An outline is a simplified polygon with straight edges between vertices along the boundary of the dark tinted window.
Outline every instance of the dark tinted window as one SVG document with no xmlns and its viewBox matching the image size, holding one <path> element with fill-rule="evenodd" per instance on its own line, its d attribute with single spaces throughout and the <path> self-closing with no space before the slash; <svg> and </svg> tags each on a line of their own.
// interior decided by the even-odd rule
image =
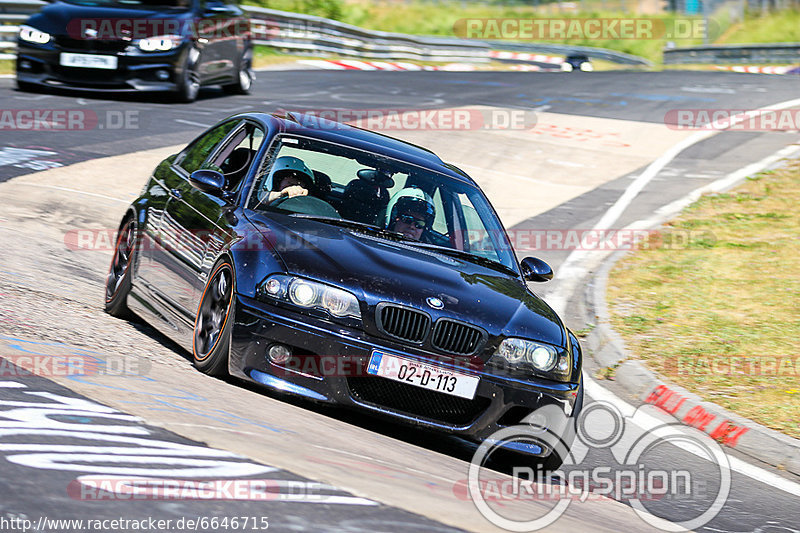
<svg viewBox="0 0 800 533">
<path fill-rule="evenodd" d="M 179 157 L 179 166 L 190 173 L 201 168 L 206 160 L 212 153 L 214 149 L 240 121 L 229 121 L 212 129 L 193 142 Z"/>
</svg>

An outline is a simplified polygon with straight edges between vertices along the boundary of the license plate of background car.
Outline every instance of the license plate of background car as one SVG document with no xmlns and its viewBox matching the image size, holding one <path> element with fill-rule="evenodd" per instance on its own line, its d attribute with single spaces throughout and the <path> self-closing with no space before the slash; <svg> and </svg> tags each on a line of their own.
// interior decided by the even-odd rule
<svg viewBox="0 0 800 533">
<path fill-rule="evenodd" d="M 60 58 L 60 64 L 63 66 L 89 68 L 104 69 L 113 70 L 117 68 L 118 60 L 117 56 L 109 56 L 88 54 L 66 53 L 61 53 Z"/>
<path fill-rule="evenodd" d="M 370 374 L 390 379 L 422 388 L 468 399 L 473 399 L 479 382 L 478 377 L 453 371 L 375 350 L 372 354 L 367 370 Z"/>
</svg>

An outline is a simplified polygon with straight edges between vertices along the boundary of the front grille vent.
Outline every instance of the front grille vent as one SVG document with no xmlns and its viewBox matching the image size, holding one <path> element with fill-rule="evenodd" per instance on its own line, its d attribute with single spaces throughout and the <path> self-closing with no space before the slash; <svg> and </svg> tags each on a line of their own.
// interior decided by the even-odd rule
<svg viewBox="0 0 800 533">
<path fill-rule="evenodd" d="M 425 313 L 408 308 L 392 305 L 381 305 L 377 311 L 377 325 L 380 330 L 387 335 L 407 342 L 418 343 L 424 340 L 430 328 L 431 318 Z"/>
<path fill-rule="evenodd" d="M 439 319 L 436 323 L 431 342 L 434 348 L 441 351 L 458 355 L 470 355 L 476 352 L 480 347 L 485 337 L 484 332 L 479 329 L 469 325 L 447 319 Z"/>
</svg>

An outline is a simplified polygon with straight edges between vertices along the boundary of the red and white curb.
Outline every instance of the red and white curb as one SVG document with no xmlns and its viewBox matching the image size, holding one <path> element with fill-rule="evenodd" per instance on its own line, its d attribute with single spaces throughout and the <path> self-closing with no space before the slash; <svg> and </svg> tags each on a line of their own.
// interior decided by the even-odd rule
<svg viewBox="0 0 800 533">
<path fill-rule="evenodd" d="M 719 66 L 717 65 L 713 67 L 717 70 L 723 70 L 744 73 L 778 74 L 787 74 L 800 73 L 800 67 L 788 65 L 786 66 Z"/>
<path fill-rule="evenodd" d="M 560 65 L 564 62 L 564 57 L 550 56 L 540 54 L 522 53 L 506 51 L 489 51 L 489 57 L 495 59 L 499 59 L 527 61 Z"/>
<path fill-rule="evenodd" d="M 363 70 L 402 71 L 431 71 L 435 70 L 448 71 L 471 71 L 476 69 L 473 65 L 457 63 L 439 66 L 425 66 L 402 62 L 364 61 L 343 59 L 341 60 L 301 60 L 297 62 L 303 65 L 332 70 Z"/>
</svg>

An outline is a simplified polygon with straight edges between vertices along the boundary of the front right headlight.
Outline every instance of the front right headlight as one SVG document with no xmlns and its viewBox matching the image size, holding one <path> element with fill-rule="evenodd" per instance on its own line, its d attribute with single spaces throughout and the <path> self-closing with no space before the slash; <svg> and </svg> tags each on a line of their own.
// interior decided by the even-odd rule
<svg viewBox="0 0 800 533">
<path fill-rule="evenodd" d="M 179 46 L 182 41 L 182 37 L 178 35 L 162 35 L 139 39 L 135 43 L 139 48 L 141 50 L 145 52 L 168 51 Z"/>
<path fill-rule="evenodd" d="M 21 40 L 37 44 L 46 44 L 52 39 L 50 34 L 39 30 L 30 26 L 24 24 L 19 26 L 18 36 Z"/>
<path fill-rule="evenodd" d="M 289 302 L 300 307 L 311 309 L 322 309 L 332 316 L 341 318 L 348 317 L 360 319 L 361 315 L 357 298 L 350 292 L 325 284 L 298 277 L 278 274 L 270 276 L 261 283 L 259 290 L 260 294 Z"/>
</svg>

